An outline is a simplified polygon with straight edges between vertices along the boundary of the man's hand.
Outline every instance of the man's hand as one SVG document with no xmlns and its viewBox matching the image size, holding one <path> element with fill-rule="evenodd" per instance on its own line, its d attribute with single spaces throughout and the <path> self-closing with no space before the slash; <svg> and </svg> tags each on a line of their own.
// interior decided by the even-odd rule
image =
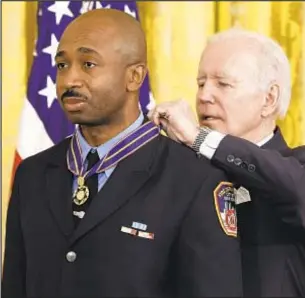
<svg viewBox="0 0 305 298">
<path fill-rule="evenodd" d="M 154 107 L 148 114 L 148 118 L 152 121 L 157 125 L 161 125 L 164 130 L 170 138 L 178 142 L 183 143 L 188 146 L 191 147 L 194 142 L 196 137 L 199 132 L 199 127 L 193 112 L 191 108 L 188 103 L 184 100 L 178 100 L 176 101 L 171 101 L 162 103 Z"/>
</svg>

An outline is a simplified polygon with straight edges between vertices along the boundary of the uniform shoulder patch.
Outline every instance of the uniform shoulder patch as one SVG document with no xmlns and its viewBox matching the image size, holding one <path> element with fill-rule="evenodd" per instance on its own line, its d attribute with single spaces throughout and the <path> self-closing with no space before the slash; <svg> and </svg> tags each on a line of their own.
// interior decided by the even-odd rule
<svg viewBox="0 0 305 298">
<path fill-rule="evenodd" d="M 221 226 L 224 232 L 229 236 L 237 237 L 237 218 L 236 214 L 235 195 L 235 191 L 232 183 L 228 182 L 222 181 L 217 186 L 214 191 L 214 202 L 216 210 L 217 215 Z"/>
</svg>

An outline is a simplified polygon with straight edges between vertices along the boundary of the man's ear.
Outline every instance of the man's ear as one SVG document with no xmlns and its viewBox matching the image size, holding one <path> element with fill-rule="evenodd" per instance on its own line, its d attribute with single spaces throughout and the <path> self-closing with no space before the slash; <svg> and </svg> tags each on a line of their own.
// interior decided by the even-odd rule
<svg viewBox="0 0 305 298">
<path fill-rule="evenodd" d="M 265 100 L 261 114 L 262 117 L 265 118 L 276 113 L 278 108 L 280 95 L 280 89 L 278 84 L 273 84 L 269 86 L 269 87 L 265 97 Z"/>
<path fill-rule="evenodd" d="M 143 63 L 137 63 L 139 64 L 135 64 L 128 67 L 127 76 L 127 86 L 126 84 L 127 91 L 132 92 L 139 90 L 144 80 L 147 73 L 147 68 L 145 64 Z"/>
</svg>

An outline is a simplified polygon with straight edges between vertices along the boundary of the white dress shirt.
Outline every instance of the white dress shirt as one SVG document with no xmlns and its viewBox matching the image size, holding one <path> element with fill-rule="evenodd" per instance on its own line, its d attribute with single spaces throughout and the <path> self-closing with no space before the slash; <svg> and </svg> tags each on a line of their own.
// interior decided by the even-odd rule
<svg viewBox="0 0 305 298">
<path fill-rule="evenodd" d="M 201 145 L 199 149 L 199 150 L 201 154 L 209 159 L 212 159 L 222 139 L 227 135 L 216 131 L 211 131 L 206 137 L 204 141 Z M 266 137 L 256 144 L 256 145 L 260 147 L 266 143 L 273 137 L 274 133 L 272 133 Z"/>
</svg>

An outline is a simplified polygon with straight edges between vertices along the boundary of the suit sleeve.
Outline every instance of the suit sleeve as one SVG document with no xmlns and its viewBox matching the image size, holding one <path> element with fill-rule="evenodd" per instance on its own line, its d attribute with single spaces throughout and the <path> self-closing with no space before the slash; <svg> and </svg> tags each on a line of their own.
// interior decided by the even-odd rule
<svg viewBox="0 0 305 298">
<path fill-rule="evenodd" d="M 293 225 L 305 227 L 305 167 L 293 156 L 284 156 L 275 150 L 263 149 L 245 140 L 228 135 L 220 143 L 211 161 L 213 164 L 222 169 L 239 184 L 247 188 L 251 188 L 269 194 L 268 199 L 270 204 L 274 205 L 275 210 L 279 213 L 283 221 Z M 299 156 L 305 156 L 299 153 L 305 153 L 305 148 L 299 148 L 298 153 Z M 291 154 L 293 154 L 293 150 L 290 150 Z"/>
<path fill-rule="evenodd" d="M 13 186 L 12 193 L 8 206 L 6 228 L 6 235 L 4 259 L 2 282 L 2 297 L 6 298 L 15 297 L 26 297 L 25 284 L 25 273 L 26 269 L 25 252 L 20 221 L 20 198 L 19 194 L 20 170 L 20 166 L 19 166 L 16 173 Z"/>
<path fill-rule="evenodd" d="M 219 216 L 221 216 L 217 210 L 214 194 L 220 181 L 214 177 L 210 177 L 204 182 L 200 191 L 188 211 L 181 228 L 177 246 L 176 265 L 176 296 L 181 297 L 242 297 L 242 292 L 241 258 L 239 239 L 234 235 L 236 231 L 230 234 L 230 231 L 223 229 Z M 235 218 L 237 213 L 234 213 Z"/>
</svg>

